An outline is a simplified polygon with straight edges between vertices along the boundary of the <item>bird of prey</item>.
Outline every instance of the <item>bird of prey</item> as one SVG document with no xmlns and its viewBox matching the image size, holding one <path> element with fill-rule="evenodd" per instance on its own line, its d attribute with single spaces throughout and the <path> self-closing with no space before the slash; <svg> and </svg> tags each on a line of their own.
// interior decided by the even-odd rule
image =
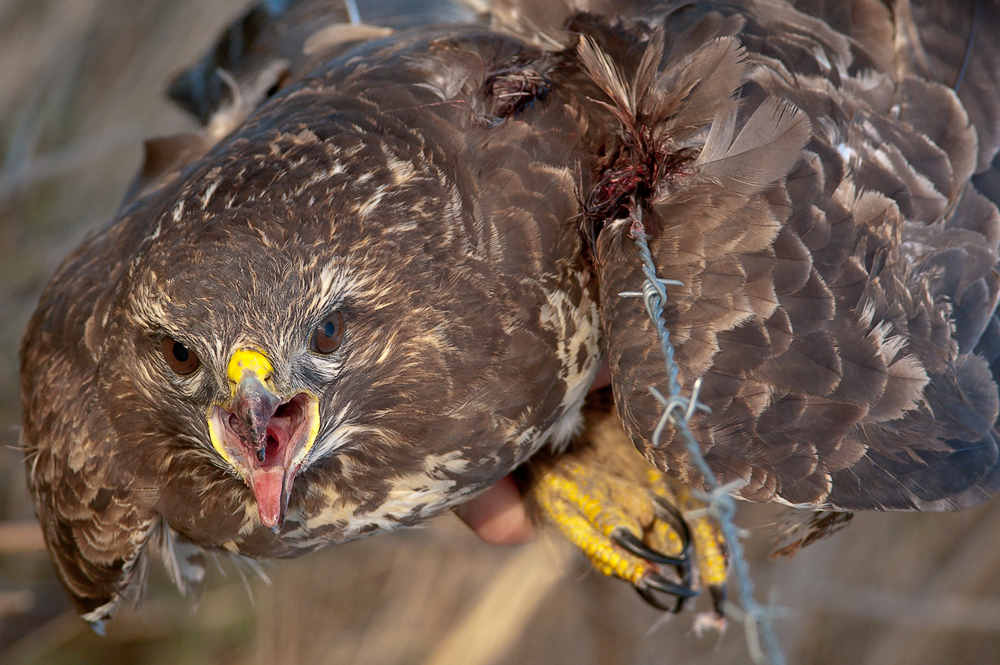
<svg viewBox="0 0 1000 665">
<path fill-rule="evenodd" d="M 1000 486 L 997 422 L 1000 343 L 997 187 L 992 162 L 1000 144 L 1000 49 L 993 39 L 1000 15 L 995 2 L 765 0 L 538 3 L 497 1 L 485 15 L 444 0 L 417 10 L 402 0 L 361 3 L 361 23 L 350 21 L 340 1 L 268 1 L 251 10 L 200 63 L 172 84 L 172 95 L 205 123 L 201 132 L 148 142 L 146 163 L 114 221 L 89 236 L 57 269 L 25 334 L 22 347 L 23 436 L 30 488 L 56 570 L 83 617 L 99 627 L 140 584 L 149 557 L 160 554 L 182 589 L 199 586 L 202 550 L 278 558 L 427 519 L 455 506 L 517 469 L 526 492 L 604 571 L 630 579 L 646 596 L 659 589 L 681 596 L 725 583 L 723 541 L 707 518 L 688 515 L 704 485 L 673 423 L 655 435 L 670 382 L 656 325 L 635 297 L 644 280 L 636 242 L 643 236 L 669 296 L 662 307 L 682 397 L 701 386 L 689 425 L 713 473 L 739 497 L 822 511 L 790 549 L 843 521 L 849 510 L 957 510 L 983 501 Z M 603 360 L 611 370 L 611 395 L 586 396 Z"/>
</svg>

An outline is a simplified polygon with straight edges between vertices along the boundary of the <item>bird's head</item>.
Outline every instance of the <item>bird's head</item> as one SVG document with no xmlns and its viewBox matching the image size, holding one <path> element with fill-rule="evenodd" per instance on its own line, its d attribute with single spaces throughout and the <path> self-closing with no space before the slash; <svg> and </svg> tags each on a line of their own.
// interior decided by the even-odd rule
<svg viewBox="0 0 1000 665">
<path fill-rule="evenodd" d="M 579 242 L 572 227 L 561 222 L 576 206 L 568 173 L 555 173 L 566 195 L 532 200 L 532 218 L 495 192 L 461 191 L 460 174 L 442 167 L 436 154 L 408 153 L 410 145 L 344 131 L 323 140 L 310 132 L 267 135 L 267 140 L 228 146 L 226 170 L 206 165 L 160 213 L 111 303 L 100 376 L 103 402 L 119 438 L 129 441 L 141 466 L 170 481 L 156 507 L 176 530 L 194 540 L 266 555 L 296 539 L 317 544 L 424 519 L 499 478 L 544 443 L 571 433 L 598 355 L 593 286 L 571 257 Z M 550 258 L 531 246 L 540 242 L 565 246 Z M 549 239 L 537 227 L 550 219 Z"/>
<path fill-rule="evenodd" d="M 183 533 L 218 527 L 211 514 L 235 513 L 276 533 L 282 530 L 294 489 L 298 497 L 295 521 L 302 525 L 302 504 L 341 496 L 342 517 L 349 520 L 363 499 L 346 499 L 353 494 L 377 501 L 392 490 L 392 475 L 420 471 L 418 459 L 433 452 L 436 441 L 415 445 L 436 428 L 422 423 L 454 387 L 455 349 L 445 304 L 404 283 L 390 271 L 406 262 L 391 263 L 376 250 L 346 257 L 336 239 L 317 241 L 307 229 L 292 235 L 267 219 L 238 209 L 229 215 L 211 215 L 211 233 L 183 241 L 167 240 L 172 249 L 151 247 L 133 268 L 129 284 L 112 317 L 101 373 L 108 413 L 121 439 L 149 442 L 142 463 L 161 470 L 177 484 L 162 489 L 161 509 Z M 361 478 L 355 487 L 348 487 L 352 474 Z"/>
</svg>

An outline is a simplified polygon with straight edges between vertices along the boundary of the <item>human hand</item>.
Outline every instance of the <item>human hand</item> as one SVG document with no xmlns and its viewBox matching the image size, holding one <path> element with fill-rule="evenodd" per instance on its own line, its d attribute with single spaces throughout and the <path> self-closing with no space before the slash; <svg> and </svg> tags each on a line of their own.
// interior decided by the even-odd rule
<svg viewBox="0 0 1000 665">
<path fill-rule="evenodd" d="M 474 498 L 458 507 L 455 512 L 484 542 L 496 545 L 513 545 L 527 543 L 534 538 L 534 526 L 529 516 L 522 496 L 513 478 L 509 474 Z"/>
<path fill-rule="evenodd" d="M 534 526 L 529 516 L 523 499 L 515 481 L 508 475 L 472 499 L 458 507 L 455 512 L 484 542 L 495 545 L 513 545 L 527 543 L 534 538 Z M 591 386 L 590 393 L 611 385 L 611 376 L 607 360 L 604 360 Z"/>
</svg>

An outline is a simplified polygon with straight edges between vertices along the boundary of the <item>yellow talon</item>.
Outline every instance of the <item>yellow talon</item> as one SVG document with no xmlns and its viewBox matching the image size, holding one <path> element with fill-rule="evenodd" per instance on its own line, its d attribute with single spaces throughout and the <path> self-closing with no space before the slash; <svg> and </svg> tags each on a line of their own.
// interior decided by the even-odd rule
<svg viewBox="0 0 1000 665">
<path fill-rule="evenodd" d="M 692 530 L 692 534 L 702 584 L 720 587 L 725 585 L 728 561 L 722 545 L 724 541 L 717 525 L 706 516 L 700 516 L 697 520 Z"/>
<path fill-rule="evenodd" d="M 592 410 L 587 411 L 587 426 L 571 452 L 549 457 L 536 456 L 527 467 L 527 495 L 546 519 L 554 524 L 581 551 L 599 572 L 631 582 L 651 604 L 662 607 L 650 591 L 655 590 L 682 598 L 694 594 L 693 588 L 712 588 L 716 602 L 724 592 L 727 564 L 724 540 L 717 526 L 705 510 L 705 504 L 693 496 L 689 488 L 653 467 L 636 451 L 623 432 L 614 409 Z M 697 575 L 690 569 L 693 562 Z"/>
<path fill-rule="evenodd" d="M 706 504 L 693 496 L 690 488 L 673 481 L 658 471 L 653 469 L 653 474 L 659 474 L 662 479 L 658 485 L 658 494 L 662 497 L 671 496 L 674 504 L 684 516 L 690 530 L 702 585 L 709 586 L 721 586 L 725 585 L 728 562 L 724 546 L 724 539 L 716 523 L 705 511 Z M 672 483 L 676 489 L 671 492 L 666 483 Z"/>
<path fill-rule="evenodd" d="M 537 489 L 535 495 L 540 507 L 570 541 L 588 557 L 594 567 L 605 575 L 619 577 L 635 584 L 648 572 L 648 568 L 638 559 L 624 554 L 609 546 L 611 533 L 598 528 L 602 507 L 599 501 L 581 492 L 577 484 L 553 473 L 545 476 L 541 481 L 547 486 L 547 490 Z"/>
</svg>

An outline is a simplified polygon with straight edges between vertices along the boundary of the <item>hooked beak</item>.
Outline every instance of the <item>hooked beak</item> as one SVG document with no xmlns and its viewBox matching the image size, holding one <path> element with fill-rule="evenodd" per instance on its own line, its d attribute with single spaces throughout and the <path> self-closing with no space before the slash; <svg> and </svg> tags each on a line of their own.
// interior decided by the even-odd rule
<svg viewBox="0 0 1000 665">
<path fill-rule="evenodd" d="M 271 380 L 272 368 L 270 361 L 260 351 L 244 349 L 235 352 L 227 368 L 233 393 L 229 407 L 214 405 L 207 414 L 212 445 L 238 473 L 255 497 L 261 522 L 276 534 L 281 530 L 295 476 L 317 435 L 319 426 L 318 400 L 307 392 L 284 395 L 276 394 Z"/>
</svg>

